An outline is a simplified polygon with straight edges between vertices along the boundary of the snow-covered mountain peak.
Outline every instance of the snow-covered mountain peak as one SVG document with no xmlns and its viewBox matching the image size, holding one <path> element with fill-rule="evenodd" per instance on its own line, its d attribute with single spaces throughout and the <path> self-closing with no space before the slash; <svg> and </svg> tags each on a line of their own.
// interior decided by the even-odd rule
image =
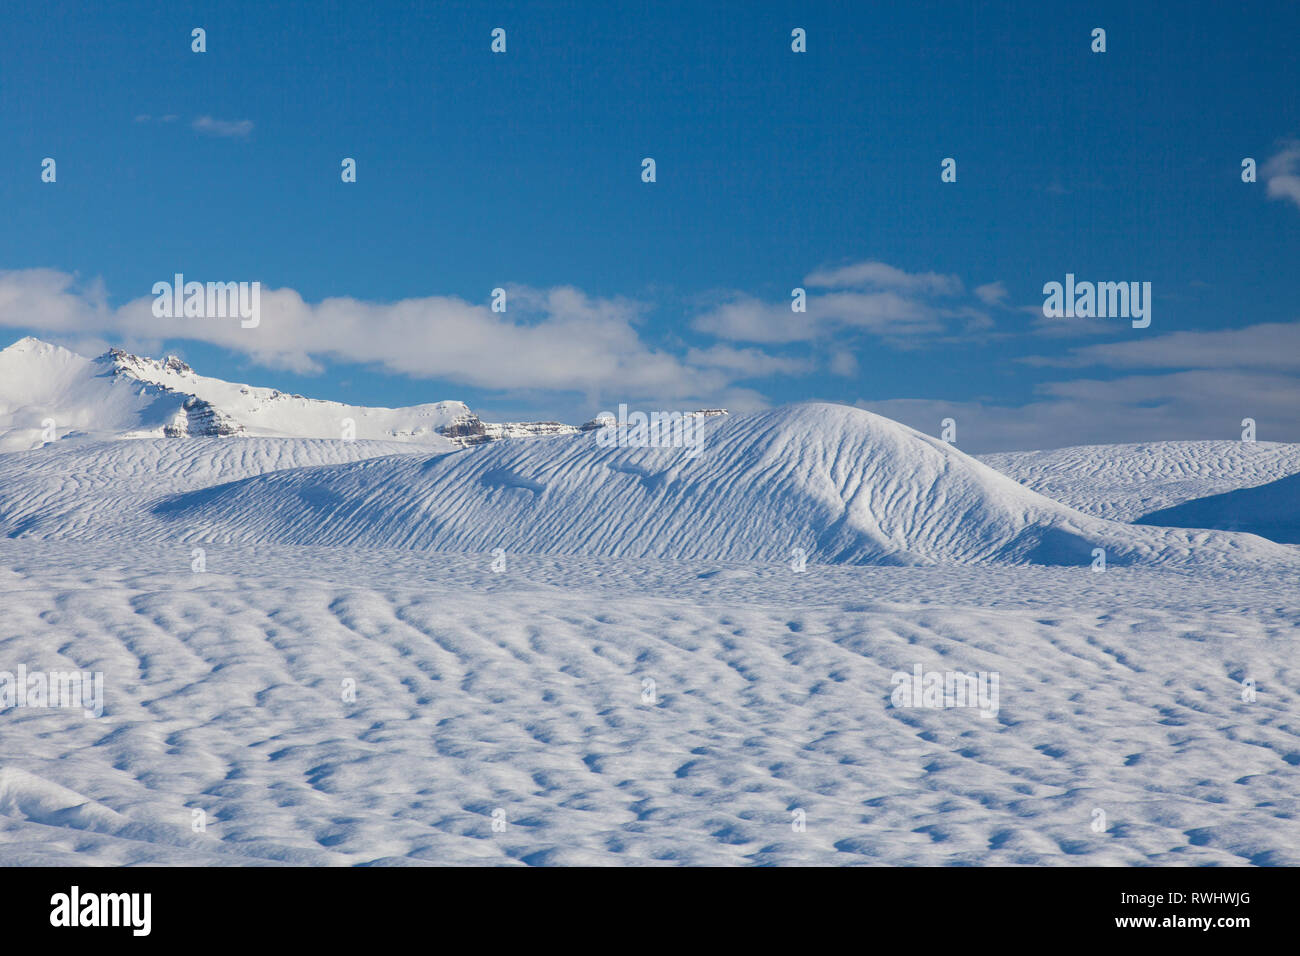
<svg viewBox="0 0 1300 956">
<path fill-rule="evenodd" d="M 116 373 L 131 375 L 145 381 L 156 382 L 157 378 L 168 374 L 178 376 L 196 376 L 194 370 L 176 355 L 169 355 L 161 361 L 136 355 L 115 347 L 95 359 L 99 363 L 110 365 Z"/>
<path fill-rule="evenodd" d="M 64 348 L 31 336 L 27 336 L 0 350 L 0 354 L 11 353 L 15 355 L 21 354 L 28 355 L 46 355 L 62 353 L 72 356 L 76 354 Z"/>
<path fill-rule="evenodd" d="M 394 409 L 350 405 L 202 376 L 176 355 L 157 360 L 114 348 L 93 359 L 29 336 L 0 351 L 0 451 L 33 448 L 73 434 L 106 438 L 243 436 L 379 440 L 413 443 L 431 448 L 449 448 L 504 438 L 558 435 L 576 432 L 577 428 L 556 422 L 499 424 L 482 422 L 463 401 L 446 401 Z"/>
</svg>

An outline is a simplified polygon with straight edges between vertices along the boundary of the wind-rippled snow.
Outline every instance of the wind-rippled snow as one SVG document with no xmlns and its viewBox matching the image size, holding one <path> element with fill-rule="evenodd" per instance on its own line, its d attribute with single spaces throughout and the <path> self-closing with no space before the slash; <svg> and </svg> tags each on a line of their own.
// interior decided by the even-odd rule
<svg viewBox="0 0 1300 956">
<path fill-rule="evenodd" d="M 396 864 L 733 863 L 1300 863 L 1295 593 L 1256 576 L 1238 581 L 1156 571 L 1041 568 L 811 568 L 800 575 L 783 566 L 513 557 L 495 574 L 491 557 L 296 548 L 212 548 L 206 574 L 192 574 L 183 545 L 126 556 L 102 545 L 15 541 L 0 544 L 0 661 L 47 669 L 103 670 L 108 704 L 99 721 L 63 711 L 11 710 L 1 715 L 6 756 L 0 764 L 0 863 Z M 998 671 L 1001 709 L 993 720 L 971 711 L 893 708 L 891 674 L 924 669 Z M 192 809 L 207 812 L 206 832 L 191 832 Z M 1257 701 L 1242 702 L 1241 680 L 1256 680 Z M 1107 830 L 1093 832 L 1094 809 L 1105 811 Z M 643 703 L 644 680 L 655 681 L 654 703 Z M 802 809 L 807 829 L 792 830 L 792 811 Z M 356 702 L 344 702 L 340 690 L 355 680 Z"/>
<path fill-rule="evenodd" d="M 1243 534 L 1125 525 L 1048 499 L 941 443 L 865 412 L 813 405 L 709 422 L 703 454 L 689 462 L 667 449 L 601 449 L 592 435 L 498 444 L 439 455 L 376 442 L 251 438 L 70 441 L 0 456 L 0 670 L 103 672 L 105 712 L 15 708 L 0 712 L 0 864 L 849 864 L 1300 864 L 1300 716 L 1298 548 Z M 892 676 L 922 670 L 998 673 L 999 710 L 895 708 Z M 1264 484 L 1290 451 L 1263 468 L 1225 450 L 1215 471 L 1184 477 L 1209 489 Z M 1089 549 L 1100 541 L 1114 560 L 1094 572 Z M 1075 455 L 1098 479 L 1101 451 Z M 1155 462 L 1151 474 L 1175 476 L 1185 466 Z M 806 570 L 795 571 L 790 550 L 810 550 Z"/>
</svg>

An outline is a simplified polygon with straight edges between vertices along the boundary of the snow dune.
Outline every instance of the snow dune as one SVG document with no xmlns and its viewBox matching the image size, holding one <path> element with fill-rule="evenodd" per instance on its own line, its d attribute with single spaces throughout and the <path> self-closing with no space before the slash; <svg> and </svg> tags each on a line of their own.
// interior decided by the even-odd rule
<svg viewBox="0 0 1300 956">
<path fill-rule="evenodd" d="M 1134 521 L 1143 515 L 1207 495 L 1262 485 L 1300 472 L 1300 443 L 1225 441 L 1164 441 L 1151 443 L 1080 446 L 1041 451 L 1011 452 L 978 456 L 980 460 L 1035 491 L 1087 514 L 1123 521 Z"/>
<path fill-rule="evenodd" d="M 1193 528 L 1210 528 L 1251 533 L 1276 541 L 1300 544 L 1300 475 L 1292 475 L 1260 486 L 1243 488 L 1191 500 L 1175 506 L 1155 511 L 1138 519 L 1143 524 Z"/>
<path fill-rule="evenodd" d="M 1098 547 L 1113 564 L 1296 561 L 1295 552 L 1253 537 L 1138 528 L 1082 514 L 1024 487 L 945 443 L 858 408 L 816 403 L 706 421 L 703 450 L 694 458 L 683 449 L 602 447 L 594 434 L 516 442 L 429 457 L 376 458 L 344 465 L 279 472 L 177 496 L 154 507 L 152 516 L 177 531 L 214 541 L 461 551 L 576 554 L 724 561 L 787 561 L 798 547 L 819 563 L 911 565 L 1000 562 L 1053 565 L 1089 565 Z"/>
<path fill-rule="evenodd" d="M 79 537 L 166 537 L 168 532 L 150 521 L 146 509 L 167 496 L 278 470 L 354 461 L 376 455 L 392 455 L 411 451 L 409 444 L 390 442 L 255 438 L 171 438 L 118 441 L 64 440 L 37 450 L 0 454 L 0 536 Z"/>
</svg>

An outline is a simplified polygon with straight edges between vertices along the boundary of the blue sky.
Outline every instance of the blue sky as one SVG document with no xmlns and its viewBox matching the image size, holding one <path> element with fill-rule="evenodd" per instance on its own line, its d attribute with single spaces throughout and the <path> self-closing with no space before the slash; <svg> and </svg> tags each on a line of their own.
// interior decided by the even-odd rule
<svg viewBox="0 0 1300 956">
<path fill-rule="evenodd" d="M 180 354 L 204 374 L 357 404 L 394 405 L 462 398 L 487 417 L 584 419 L 623 400 L 642 407 L 756 406 L 814 398 L 863 405 L 934 434 L 949 415 L 968 451 L 1169 438 L 1237 438 L 1243 416 L 1257 419 L 1260 439 L 1300 440 L 1300 304 L 1295 275 L 1300 258 L 1300 5 L 1287 3 L 644 3 L 134 3 L 93 9 L 60 1 L 8 12 L 0 40 L 0 201 L 9 222 L 0 237 L 0 338 L 35 335 L 89 352 L 111 345 Z M 222 319 L 153 319 L 150 288 L 180 271 L 193 281 L 261 281 L 264 319 L 256 330 Z M 1095 281 L 1150 281 L 1154 297 L 1149 329 L 1118 319 L 1043 319 L 1043 285 L 1069 273 Z M 809 312 L 790 313 L 790 289 L 807 288 Z M 506 315 L 488 310 L 492 288 L 508 289 Z M 1258 161 L 1259 182 L 1241 182 L 1242 157 Z M 506 29 L 507 53 L 492 54 L 490 30 Z M 957 182 L 940 182 L 942 158 L 957 160 Z M 207 53 L 191 52 L 192 28 L 207 30 Z M 807 53 L 791 52 L 792 28 L 807 30 Z M 356 158 L 357 182 L 340 181 L 342 158 Z M 57 160 L 57 182 L 41 182 L 42 158 Z M 655 158 L 657 182 L 641 182 L 642 158 Z M 1106 29 L 1106 53 L 1091 52 L 1093 27 Z"/>
</svg>

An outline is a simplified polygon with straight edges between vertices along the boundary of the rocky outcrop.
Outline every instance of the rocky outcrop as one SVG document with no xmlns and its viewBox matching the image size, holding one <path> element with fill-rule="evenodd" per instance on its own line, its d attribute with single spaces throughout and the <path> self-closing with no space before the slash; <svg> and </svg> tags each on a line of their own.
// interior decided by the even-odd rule
<svg viewBox="0 0 1300 956">
<path fill-rule="evenodd" d="M 163 432 L 164 437 L 226 437 L 244 434 L 244 428 L 235 422 L 210 403 L 191 395 L 185 401 L 173 421 L 164 427 Z"/>
<path fill-rule="evenodd" d="M 543 437 L 578 433 L 579 429 L 573 426 L 553 421 L 540 422 L 486 423 L 471 413 L 459 417 L 438 429 L 439 433 L 453 442 L 464 447 L 510 438 Z"/>
</svg>

